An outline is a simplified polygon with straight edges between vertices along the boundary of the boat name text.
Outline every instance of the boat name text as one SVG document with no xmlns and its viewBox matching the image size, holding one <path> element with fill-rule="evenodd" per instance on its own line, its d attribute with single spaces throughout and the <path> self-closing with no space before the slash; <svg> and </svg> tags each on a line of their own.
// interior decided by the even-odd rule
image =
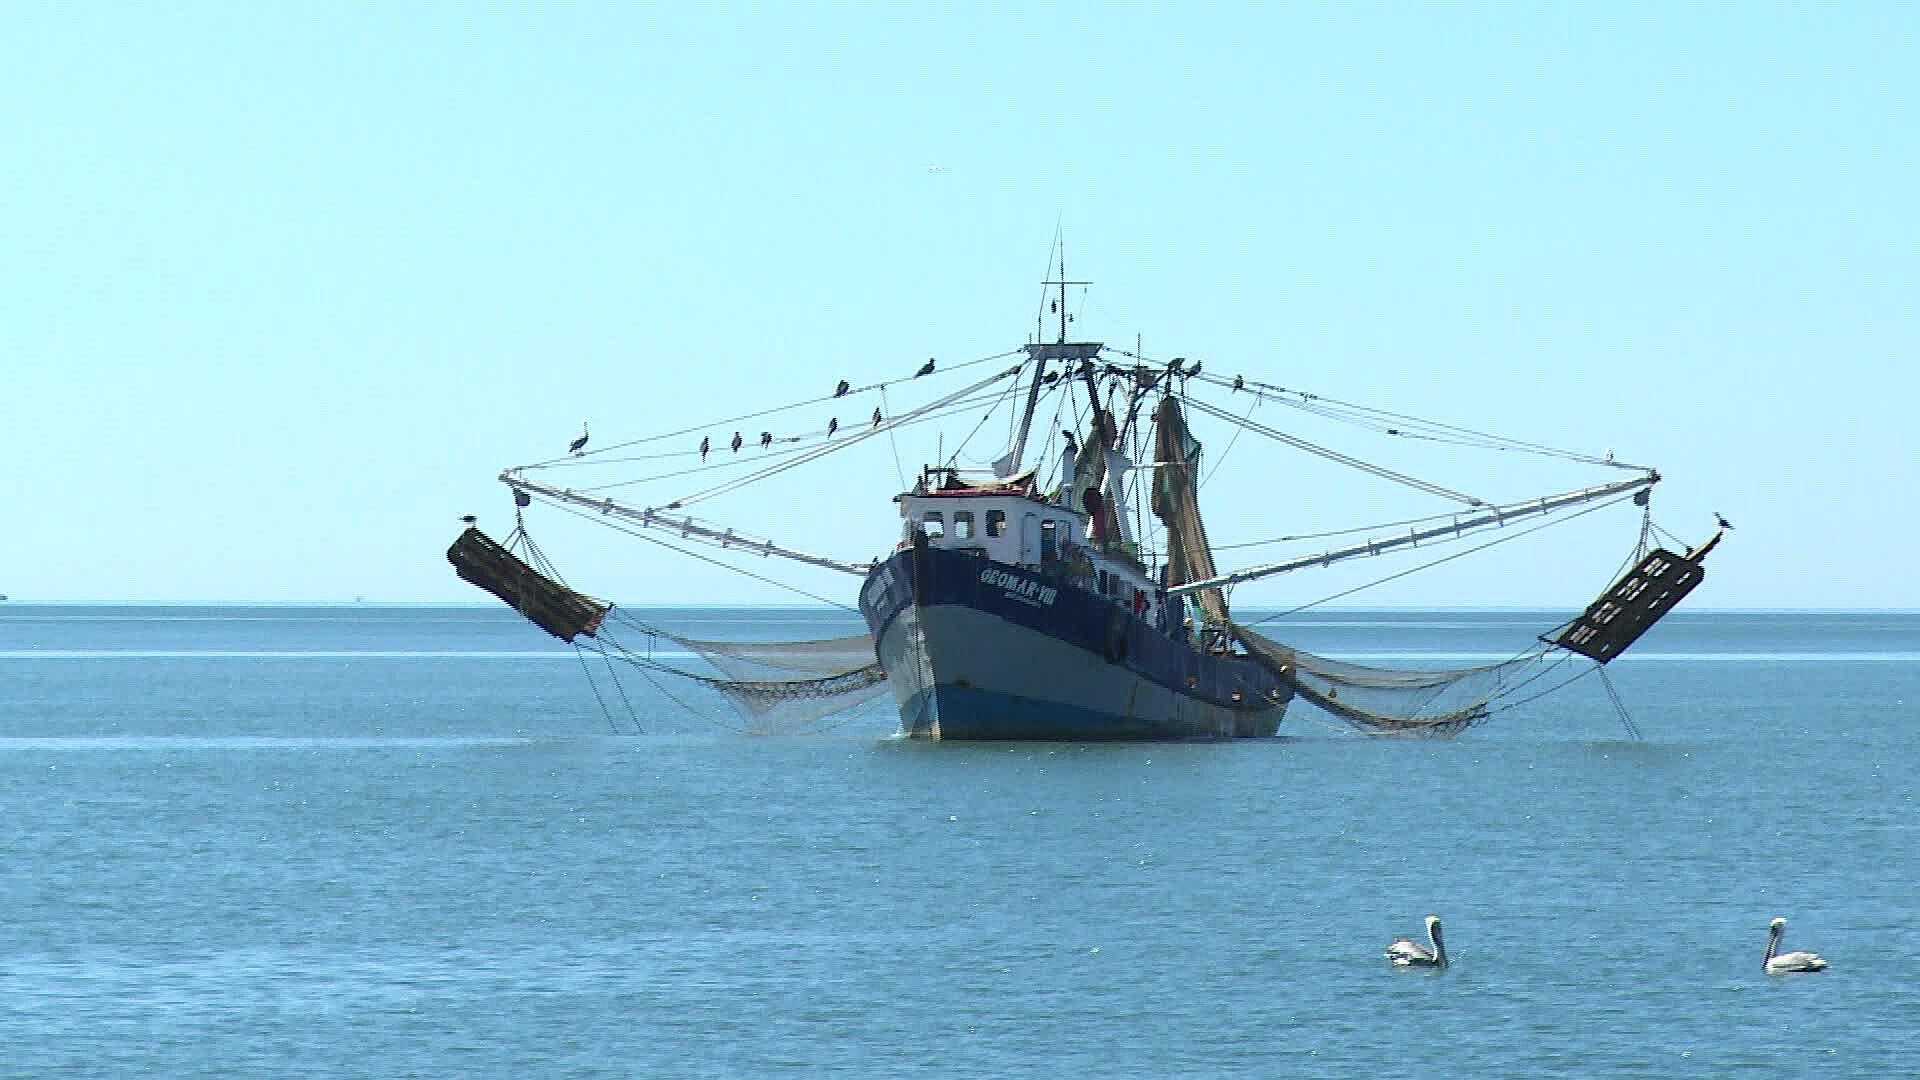
<svg viewBox="0 0 1920 1080">
<path fill-rule="evenodd" d="M 978 579 L 981 584 L 1002 589 L 1011 598 L 1041 606 L 1051 606 L 1056 600 L 1058 593 L 1057 587 L 1045 585 L 1037 581 L 994 568 L 989 567 L 981 571 Z"/>
</svg>

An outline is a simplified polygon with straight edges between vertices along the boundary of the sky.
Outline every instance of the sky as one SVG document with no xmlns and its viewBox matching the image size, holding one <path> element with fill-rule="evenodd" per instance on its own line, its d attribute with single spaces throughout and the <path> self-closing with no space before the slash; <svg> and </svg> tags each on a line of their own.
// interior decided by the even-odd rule
<svg viewBox="0 0 1920 1080">
<path fill-rule="evenodd" d="M 553 457 L 588 422 L 599 446 L 908 374 L 929 355 L 958 363 L 1024 343 L 1056 228 L 1078 279 L 1076 335 L 1203 360 L 1209 368 L 1661 468 L 1655 519 L 1691 541 L 1709 535 L 1715 511 L 1737 524 L 1689 606 L 1704 608 L 1920 608 L 1914 429 L 1920 117 L 1914 18 L 1898 5 L 1291 6 L 1152 13 L 1132 5 L 963 9 L 280 4 L 9 5 L 0 72 L 0 590 L 17 602 L 485 602 L 442 556 L 467 512 L 498 536 L 512 527 L 501 467 Z M 1350 599 L 1379 605 L 1582 607 L 1632 546 L 1638 520 L 1623 510 L 1577 541 L 1549 532 Z M 1363 483 L 1249 439 L 1206 492 L 1216 543 L 1393 514 Z M 569 519 L 534 516 L 529 525 L 577 585 L 627 603 L 784 603 L 797 597 Z M 734 504 L 741 526 L 858 558 L 883 551 L 898 535 L 891 450 Z M 1502 461 L 1445 461 L 1437 478 L 1520 496 L 1616 478 L 1579 473 L 1530 489 Z M 1236 603 L 1299 604 L 1346 586 L 1334 575 L 1252 585 Z M 853 579 L 800 575 L 804 587 L 851 601 Z"/>
</svg>

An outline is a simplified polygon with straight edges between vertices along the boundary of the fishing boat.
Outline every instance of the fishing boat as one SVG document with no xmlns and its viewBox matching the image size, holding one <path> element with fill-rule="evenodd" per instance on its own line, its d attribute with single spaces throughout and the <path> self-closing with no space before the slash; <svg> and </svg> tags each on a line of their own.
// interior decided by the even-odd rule
<svg viewBox="0 0 1920 1080">
<path fill-rule="evenodd" d="M 470 524 L 447 552 L 459 576 L 503 599 L 545 631 L 601 659 L 615 689 L 622 669 L 715 691 L 755 732 L 812 728 L 891 691 L 902 735 L 940 740 L 1238 739 L 1273 736 L 1297 699 L 1368 735 L 1451 736 L 1579 675 L 1603 669 L 1703 580 L 1703 560 L 1723 534 L 1690 548 L 1653 524 L 1649 494 L 1662 478 L 1658 470 L 1280 385 L 1213 360 L 1166 357 L 1074 337 L 1065 260 L 1057 245 L 1034 335 L 1018 348 L 943 368 L 934 361 L 858 386 L 846 380 L 805 400 L 590 448 L 585 427 L 564 454 L 500 472 L 513 501 L 514 530 L 500 543 Z M 1235 615 L 1229 592 L 1240 583 L 1462 543 L 1484 547 L 1621 502 L 1640 507 L 1638 536 L 1624 569 L 1589 607 L 1510 659 L 1463 668 L 1411 670 L 1364 666 L 1295 649 Z M 773 565 L 860 579 L 834 602 L 857 610 L 868 633 L 830 640 L 755 642 L 695 639 L 571 587 L 528 531 L 526 512 L 537 504 L 607 526 L 632 539 L 776 584 Z M 1427 514 L 1317 535 L 1340 542 L 1223 571 L 1200 510 L 1203 450 L 1194 420 L 1274 442 L 1440 503 Z M 810 470 L 816 476 L 859 452 L 933 429 L 939 448 L 892 497 L 897 530 L 864 554 L 827 554 L 775 538 L 798 529 L 765 519 L 769 498 L 754 501 L 752 524 L 707 517 L 708 508 Z M 1253 415 L 1266 404 L 1380 437 L 1543 457 L 1612 474 L 1606 481 L 1496 502 L 1321 443 Z M 969 468 L 962 455 L 996 416 L 1007 433 L 1003 452 Z M 948 444 L 946 420 L 971 429 Z"/>
</svg>

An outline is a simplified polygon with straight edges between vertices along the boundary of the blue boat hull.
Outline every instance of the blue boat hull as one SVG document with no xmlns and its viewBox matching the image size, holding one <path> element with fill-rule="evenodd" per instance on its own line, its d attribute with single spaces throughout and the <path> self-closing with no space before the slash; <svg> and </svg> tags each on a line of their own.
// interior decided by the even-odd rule
<svg viewBox="0 0 1920 1080">
<path fill-rule="evenodd" d="M 1208 653 L 1069 581 L 961 553 L 926 547 L 905 550 L 869 571 L 860 604 L 901 713 L 901 732 L 916 737 L 970 740 L 1045 740 L 1208 739 L 1272 736 L 1292 694 L 1271 672 L 1244 656 Z"/>
</svg>

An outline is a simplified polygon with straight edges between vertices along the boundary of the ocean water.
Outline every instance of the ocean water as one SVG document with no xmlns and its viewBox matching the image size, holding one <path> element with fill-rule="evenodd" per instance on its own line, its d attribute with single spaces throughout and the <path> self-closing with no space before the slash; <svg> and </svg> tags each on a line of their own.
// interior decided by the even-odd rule
<svg viewBox="0 0 1920 1080">
<path fill-rule="evenodd" d="M 721 712 L 691 713 L 631 675 L 618 687 L 502 608 L 0 608 L 0 1075 L 583 1076 L 1920 1076 L 1920 778 L 1920 615 L 1679 613 L 1610 669 L 1645 739 L 1632 741 L 1591 679 L 1448 742 L 1368 741 L 1294 707 L 1279 739 L 1216 745 L 936 745 L 893 739 L 890 709 L 869 709 L 814 735 L 746 736 Z M 1335 612 L 1277 623 L 1276 635 L 1322 653 L 1386 663 L 1506 657 L 1557 618 L 1533 613 Z M 697 637 L 826 637 L 858 630 L 849 617 L 810 611 L 657 611 L 645 617 Z M 1441 973 L 1392 970 L 1380 950 L 1431 912 L 1444 918 L 1453 967 Z M 1829 972 L 1785 980 L 1760 973 L 1768 918 L 1789 917 L 1787 946 L 1823 952 Z"/>
</svg>

